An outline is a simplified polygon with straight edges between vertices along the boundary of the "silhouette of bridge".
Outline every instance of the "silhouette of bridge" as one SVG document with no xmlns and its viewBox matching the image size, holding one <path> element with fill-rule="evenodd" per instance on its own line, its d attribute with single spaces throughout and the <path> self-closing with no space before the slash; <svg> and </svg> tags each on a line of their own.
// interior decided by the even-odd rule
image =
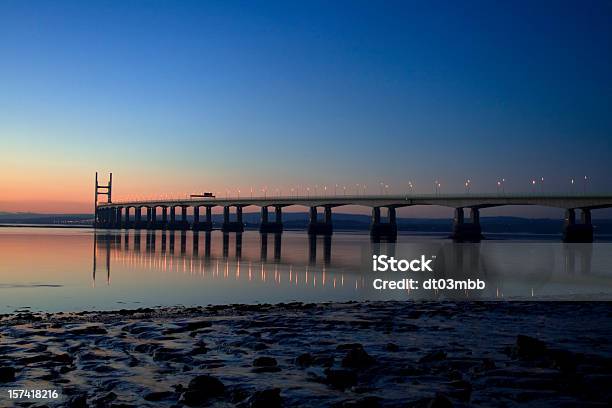
<svg viewBox="0 0 612 408">
<path fill-rule="evenodd" d="M 289 206 L 301 206 L 309 208 L 308 234 L 329 235 L 333 234 L 332 208 L 351 205 L 370 207 L 372 211 L 370 232 L 373 237 L 392 239 L 397 235 L 396 208 L 420 205 L 435 205 L 453 208 L 455 212 L 452 237 L 460 241 L 479 240 L 482 236 L 480 221 L 480 209 L 493 207 L 513 205 L 532 205 L 552 207 L 565 209 L 565 221 L 562 239 L 567 242 L 593 242 L 593 228 L 591 220 L 591 210 L 612 207 L 612 194 L 509 194 L 431 194 L 312 196 L 282 196 L 215 198 L 202 197 L 112 202 L 112 173 L 108 185 L 99 185 L 96 172 L 95 227 L 110 228 L 159 229 L 209 231 L 213 229 L 212 208 L 223 207 L 223 222 L 221 228 L 224 232 L 244 232 L 243 209 L 250 206 L 259 207 L 261 212 L 260 232 L 268 233 L 283 232 L 282 209 Z M 190 207 L 193 211 L 192 222 L 188 221 L 187 212 Z M 107 202 L 98 202 L 98 195 L 107 195 Z M 270 208 L 274 209 L 274 220 L 270 219 Z M 319 219 L 319 209 L 323 210 L 323 218 Z M 157 213 L 157 208 L 161 208 L 161 220 Z M 200 209 L 204 209 L 203 220 L 200 216 Z M 382 217 L 382 209 L 386 210 L 386 218 Z M 580 221 L 575 215 L 580 210 Z M 465 211 L 470 210 L 467 220 Z M 177 217 L 177 209 L 181 211 Z"/>
</svg>

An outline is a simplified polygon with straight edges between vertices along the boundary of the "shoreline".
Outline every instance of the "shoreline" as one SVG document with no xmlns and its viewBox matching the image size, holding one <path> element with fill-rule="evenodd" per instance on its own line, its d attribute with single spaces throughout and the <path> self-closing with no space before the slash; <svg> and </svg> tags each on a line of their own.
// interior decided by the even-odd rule
<svg viewBox="0 0 612 408">
<path fill-rule="evenodd" d="M 3 388 L 19 388 L 26 384 L 59 390 L 60 399 L 43 401 L 46 406 L 154 406 L 169 407 L 192 406 L 296 406 L 373 407 L 480 406 L 532 403 L 542 406 L 605 404 L 612 396 L 608 385 L 612 379 L 611 327 L 612 302 L 373 302 L 293 303 L 131 309 L 67 313 L 42 313 L 24 312 L 0 315 L 0 373 L 13 372 L 1 382 Z"/>
</svg>

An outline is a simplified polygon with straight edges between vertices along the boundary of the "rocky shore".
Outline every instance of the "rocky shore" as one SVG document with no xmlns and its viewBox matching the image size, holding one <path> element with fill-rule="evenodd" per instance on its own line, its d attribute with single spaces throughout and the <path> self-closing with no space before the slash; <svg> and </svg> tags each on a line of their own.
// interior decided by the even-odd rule
<svg viewBox="0 0 612 408">
<path fill-rule="evenodd" d="M 356 302 L 348 303 L 207 306 L 199 308 L 172 308 L 50 314 L 23 312 L 0 316 L 0 406 L 47 407 L 171 407 L 196 406 L 278 407 L 282 406 L 361 407 L 431 407 L 472 406 L 606 406 L 612 399 L 612 304 L 604 302 L 469 302 L 461 303 L 427 302 Z M 60 391 L 58 400 L 9 399 L 8 389 L 48 389 Z"/>
</svg>

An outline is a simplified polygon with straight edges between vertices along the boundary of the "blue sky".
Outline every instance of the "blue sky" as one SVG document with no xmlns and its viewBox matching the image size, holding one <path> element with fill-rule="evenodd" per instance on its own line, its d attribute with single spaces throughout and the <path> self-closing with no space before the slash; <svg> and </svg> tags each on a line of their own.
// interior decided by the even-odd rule
<svg viewBox="0 0 612 408">
<path fill-rule="evenodd" d="M 61 178 L 71 193 L 48 190 L 49 201 L 90 202 L 92 173 L 97 170 L 115 172 L 119 194 L 143 194 L 269 187 L 287 190 L 295 185 L 368 184 L 374 193 L 381 179 L 395 191 L 405 191 L 411 179 L 419 192 L 432 192 L 434 179 L 442 180 L 444 191 L 462 191 L 465 178 L 470 178 L 476 191 L 494 191 L 497 178 L 507 177 L 509 190 L 526 191 L 532 178 L 545 176 L 547 190 L 569 190 L 569 179 L 590 175 L 590 190 L 611 191 L 612 79 L 612 2 L 357 2 L 231 2 L 145 1 L 37 2 L 3 1 L 0 6 L 0 135 L 6 160 L 0 181 L 6 188 L 0 202 L 35 200 L 30 189 Z"/>
</svg>

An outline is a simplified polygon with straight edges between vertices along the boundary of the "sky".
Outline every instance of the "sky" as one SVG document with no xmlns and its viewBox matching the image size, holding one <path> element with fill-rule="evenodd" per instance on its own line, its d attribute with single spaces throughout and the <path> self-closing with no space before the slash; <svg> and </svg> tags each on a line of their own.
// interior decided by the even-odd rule
<svg viewBox="0 0 612 408">
<path fill-rule="evenodd" d="M 0 7 L 0 211 L 87 212 L 92 210 L 94 174 L 113 172 L 115 200 L 212 191 L 222 195 L 250 194 L 250 190 L 287 193 L 316 185 L 354 193 L 357 184 L 366 185 L 369 193 L 378 193 L 381 180 L 393 194 L 406 192 L 411 181 L 417 193 L 432 193 L 437 179 L 444 193 L 465 192 L 464 181 L 470 179 L 472 192 L 495 192 L 498 179 L 506 178 L 506 192 L 531 191 L 531 179 L 546 179 L 537 189 L 549 192 L 568 192 L 574 177 L 577 191 L 612 192 L 612 2 L 444 1 L 419 2 L 405 1 L 210 2 L 202 1 L 3 1 Z"/>
</svg>

